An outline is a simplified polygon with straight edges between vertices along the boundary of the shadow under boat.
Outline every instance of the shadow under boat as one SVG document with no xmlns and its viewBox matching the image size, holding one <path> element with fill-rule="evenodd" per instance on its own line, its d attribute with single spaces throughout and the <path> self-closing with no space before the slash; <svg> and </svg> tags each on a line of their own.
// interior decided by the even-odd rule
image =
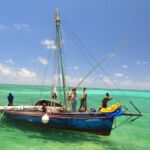
<svg viewBox="0 0 150 150">
<path fill-rule="evenodd" d="M 113 122 L 114 118 L 105 116 L 105 114 L 102 114 L 98 112 L 90 112 L 92 111 L 86 112 L 70 112 L 70 110 L 66 110 L 66 109 L 62 104 L 52 100 L 40 100 L 33 106 L 24 106 L 20 107 L 15 106 L 11 109 L 4 110 L 4 116 L 9 119 L 18 121 L 19 122 L 23 122 L 27 124 L 33 124 L 37 126 L 40 126 L 44 128 L 50 128 L 62 130 L 67 130 L 84 132 L 88 132 L 96 134 L 105 135 L 109 135 L 111 132 Z M 46 114 L 44 112 L 43 113 L 41 107 L 42 109 L 43 104 L 45 104 L 47 110 L 48 110 Z M 43 117 L 47 114 L 47 119 L 48 119 L 47 123 L 43 122 Z"/>
<path fill-rule="evenodd" d="M 22 122 L 35 125 L 40 126 L 43 128 L 50 128 L 62 130 L 67 130 L 84 132 L 88 132 L 100 135 L 110 135 L 114 118 L 121 115 L 125 115 L 129 116 L 129 114 L 124 114 L 122 113 L 121 108 L 121 107 L 114 112 L 111 115 L 106 113 L 94 112 L 88 111 L 90 112 L 74 112 L 66 111 L 63 105 L 62 104 L 52 100 L 40 100 L 33 106 L 13 106 L 8 109 L 8 108 L 3 110 L 3 114 L 6 118 L 20 122 Z M 47 110 L 48 110 L 46 114 L 44 113 L 41 108 L 42 108 L 43 104 L 46 106 Z M 43 121 L 43 117 L 47 114 L 47 119 L 46 125 Z M 130 115 L 134 115 L 132 114 L 130 114 Z"/>
</svg>

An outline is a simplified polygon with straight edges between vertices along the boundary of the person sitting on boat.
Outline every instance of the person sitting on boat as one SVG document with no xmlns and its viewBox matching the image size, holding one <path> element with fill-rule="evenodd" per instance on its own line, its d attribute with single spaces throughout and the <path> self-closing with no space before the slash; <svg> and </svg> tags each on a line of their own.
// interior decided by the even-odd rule
<svg viewBox="0 0 150 150">
<path fill-rule="evenodd" d="M 57 99 L 57 92 L 56 87 L 53 87 L 52 90 L 51 95 L 52 99 Z"/>
<path fill-rule="evenodd" d="M 70 93 L 68 98 L 71 102 L 72 110 L 72 112 L 76 112 L 76 108 L 77 102 L 76 98 L 77 98 L 76 88 L 72 88 L 72 92 Z"/>
<path fill-rule="evenodd" d="M 87 102 L 86 104 L 87 97 L 86 88 L 83 88 L 83 91 L 80 103 L 80 106 L 79 111 L 81 111 L 81 107 L 82 109 L 83 107 L 85 112 L 87 109 Z"/>
<path fill-rule="evenodd" d="M 8 106 L 12 106 L 13 105 L 13 101 L 14 97 L 11 92 L 10 94 L 9 92 L 8 98 L 7 96 L 8 102 Z"/>
<path fill-rule="evenodd" d="M 106 108 L 107 106 L 108 101 L 112 100 L 114 98 L 110 97 L 109 98 L 109 93 L 106 93 L 106 95 L 102 101 L 101 104 L 101 108 L 100 106 L 99 110 L 102 108 Z"/>
<path fill-rule="evenodd" d="M 46 114 L 47 112 L 46 104 L 44 103 L 42 103 L 42 112 Z"/>
</svg>

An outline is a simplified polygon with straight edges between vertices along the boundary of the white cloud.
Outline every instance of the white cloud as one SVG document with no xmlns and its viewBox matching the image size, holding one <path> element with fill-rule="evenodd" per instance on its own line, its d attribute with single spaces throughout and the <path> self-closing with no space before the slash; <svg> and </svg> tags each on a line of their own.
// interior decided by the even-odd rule
<svg viewBox="0 0 150 150">
<path fill-rule="evenodd" d="M 115 73 L 114 76 L 117 77 L 122 77 L 125 76 L 121 73 Z"/>
<path fill-rule="evenodd" d="M 129 80 L 129 77 L 125 77 L 126 80 Z"/>
<path fill-rule="evenodd" d="M 41 41 L 41 44 L 47 48 L 48 49 L 56 49 L 56 45 L 55 41 L 47 39 L 43 39 L 45 40 Z"/>
<path fill-rule="evenodd" d="M 146 80 L 140 81 L 134 81 L 129 78 L 121 73 L 117 73 L 113 75 L 117 75 L 118 78 L 113 79 L 113 81 L 107 76 L 100 75 L 101 78 L 97 78 L 88 77 L 80 86 L 90 87 L 107 88 L 118 88 L 114 85 L 114 81 L 121 89 L 136 89 L 140 90 L 145 89 L 150 89 L 150 80 L 149 82 L 150 77 L 149 75 L 144 78 Z M 40 77 L 40 73 L 38 73 L 38 74 L 31 69 L 23 68 L 14 68 L 13 65 L 9 66 L 6 64 L 0 64 L 0 83 L 26 84 L 41 84 L 42 79 Z M 72 86 L 77 86 L 80 81 L 83 80 L 84 77 L 78 77 L 66 76 L 67 85 Z M 53 82 L 49 80 L 49 78 L 48 77 L 45 81 L 45 84 L 48 85 Z M 58 80 L 58 79 L 62 80 L 61 75 L 56 75 L 54 81 Z M 113 76 L 113 77 L 117 77 L 115 76 Z M 112 75 L 111 77 L 112 79 Z"/>
<path fill-rule="evenodd" d="M 30 27 L 26 24 L 14 24 L 14 28 L 20 31 L 22 30 L 25 31 L 29 31 L 30 29 Z"/>
<path fill-rule="evenodd" d="M 113 84 L 112 80 L 107 76 L 103 76 L 101 75 L 100 77 L 104 83 L 109 84 Z"/>
<path fill-rule="evenodd" d="M 31 84 L 35 83 L 33 84 L 39 83 L 40 80 L 37 77 L 36 73 L 32 71 L 25 68 L 15 68 L 11 66 L 12 67 L 5 65 L 7 64 L 0 64 L 0 83 L 9 84 L 7 83 L 12 84 Z"/>
<path fill-rule="evenodd" d="M 7 75 L 8 76 L 12 74 L 12 72 L 10 68 L 2 64 L 0 64 L 0 74 L 3 75 Z"/>
<path fill-rule="evenodd" d="M 66 81 L 68 86 L 76 87 L 80 82 L 81 81 L 83 80 L 83 77 L 77 77 L 65 76 Z M 86 80 L 79 86 L 83 86 L 90 87 L 93 83 L 95 79 L 93 78 L 87 77 L 89 78 L 84 79 Z M 62 81 L 62 76 L 59 74 L 58 74 L 54 76 L 51 82 L 51 83 L 55 84 L 59 81 Z M 53 82 L 54 80 L 55 82 L 56 83 Z"/>
<path fill-rule="evenodd" d="M 136 90 L 150 89 L 150 82 L 134 81 L 129 80 L 129 79 L 130 78 L 126 77 L 121 80 L 120 78 L 116 80 L 113 79 L 113 80 L 106 76 L 101 76 L 101 80 L 100 78 L 95 79 L 95 78 L 88 77 L 80 86 L 81 87 L 93 87 L 109 89 L 118 89 L 119 86 L 119 90 L 120 89 L 132 89 L 130 90 L 138 89 Z M 76 87 L 79 83 L 79 82 L 83 80 L 83 77 L 76 77 L 66 76 L 67 85 L 72 87 Z M 54 81 L 58 80 L 58 79 L 62 80 L 61 75 L 56 75 Z M 49 83 L 53 83 L 53 84 L 55 83 L 51 82 Z M 45 82 L 48 83 L 48 81 Z M 117 86 L 115 85 L 119 85 Z"/>
<path fill-rule="evenodd" d="M 142 64 L 144 65 L 148 63 L 147 61 L 143 61 Z"/>
<path fill-rule="evenodd" d="M 150 80 L 150 76 L 146 76 L 145 78 L 146 80 Z"/>
<path fill-rule="evenodd" d="M 16 24 L 10 25 L 0 24 L 0 31 L 7 30 L 13 30 L 14 29 L 20 31 L 29 31 L 30 29 L 29 25 L 25 24 Z"/>
<path fill-rule="evenodd" d="M 148 61 L 137 61 L 133 64 L 138 65 L 144 65 L 148 64 Z"/>
<path fill-rule="evenodd" d="M 128 68 L 128 65 L 124 64 L 123 66 L 122 64 L 122 68 L 126 68 L 124 69 Z"/>
<path fill-rule="evenodd" d="M 83 77 L 75 77 L 67 76 L 67 80 L 66 78 L 67 82 L 68 80 L 69 86 L 73 86 L 76 87 L 83 79 Z M 92 86 L 95 79 L 90 77 L 89 77 L 85 79 L 83 83 L 82 82 L 80 86 L 83 86 L 88 87 Z"/>
<path fill-rule="evenodd" d="M 111 54 L 110 57 L 114 57 L 115 55 L 116 54 Z"/>
<path fill-rule="evenodd" d="M 5 61 L 5 63 L 10 64 L 14 64 L 14 63 L 13 59 L 9 59 Z"/>
<path fill-rule="evenodd" d="M 124 80 L 126 81 L 119 82 L 118 85 L 120 82 L 120 88 L 127 89 L 132 89 L 143 90 L 150 89 L 150 82 L 135 81 L 128 80 Z"/>
<path fill-rule="evenodd" d="M 79 70 L 80 69 L 79 66 L 70 66 L 65 68 L 68 70 Z"/>
<path fill-rule="evenodd" d="M 140 61 L 136 61 L 135 64 L 136 65 L 140 65 L 142 63 Z"/>
<path fill-rule="evenodd" d="M 47 59 L 46 58 L 38 57 L 38 59 L 37 59 L 39 63 L 44 64 L 42 65 L 47 65 L 48 63 Z"/>
<path fill-rule="evenodd" d="M 79 70 L 79 67 L 78 66 L 74 66 L 74 70 Z"/>
<path fill-rule="evenodd" d="M 106 76 L 100 75 L 101 78 L 104 82 L 103 86 L 101 83 L 101 87 L 103 88 L 107 88 L 118 89 L 118 87 L 121 89 L 128 89 L 135 90 L 133 89 L 140 90 L 150 89 L 150 82 L 146 81 L 133 81 L 128 78 L 130 77 L 125 76 L 127 77 L 123 76 L 123 78 L 119 78 L 111 80 L 110 78 Z M 97 79 L 96 81 L 98 81 Z"/>
<path fill-rule="evenodd" d="M 17 72 L 20 77 L 27 78 L 33 78 L 37 76 L 36 73 L 25 68 L 22 68 Z"/>
</svg>

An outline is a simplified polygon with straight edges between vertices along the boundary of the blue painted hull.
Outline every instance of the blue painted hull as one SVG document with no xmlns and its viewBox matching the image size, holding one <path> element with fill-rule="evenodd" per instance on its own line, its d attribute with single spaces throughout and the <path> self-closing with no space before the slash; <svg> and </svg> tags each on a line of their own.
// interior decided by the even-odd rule
<svg viewBox="0 0 150 150">
<path fill-rule="evenodd" d="M 51 128 L 68 130 L 79 131 L 88 132 L 103 135 L 110 135 L 114 118 L 112 117 L 105 116 L 104 114 L 96 113 L 48 113 L 49 121 L 47 124 L 43 124 L 41 119 L 42 119 L 43 114 L 40 112 L 31 112 L 13 111 L 6 111 L 4 115 L 8 118 L 11 119 L 33 124 L 38 125 L 42 125 L 42 127 L 47 127 Z"/>
</svg>

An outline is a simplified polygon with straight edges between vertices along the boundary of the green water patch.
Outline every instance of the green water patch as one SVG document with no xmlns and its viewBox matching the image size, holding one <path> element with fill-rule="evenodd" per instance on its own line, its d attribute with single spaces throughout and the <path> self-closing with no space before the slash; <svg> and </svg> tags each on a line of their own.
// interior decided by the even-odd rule
<svg viewBox="0 0 150 150">
<path fill-rule="evenodd" d="M 150 149 L 150 137 L 149 139 L 150 131 L 150 106 L 150 91 L 130 91 L 126 90 L 120 91 L 116 90 L 94 89 L 87 89 L 87 93 L 88 95 L 87 99 L 88 109 L 92 108 L 99 109 L 101 101 L 105 95 L 108 91 L 113 98 L 113 100 L 109 102 L 109 105 L 113 104 L 119 101 L 124 105 L 131 111 L 136 112 L 129 102 L 130 99 L 139 109 L 143 114 L 143 116 L 133 122 L 129 122 L 113 130 L 110 136 L 106 137 L 92 134 L 88 133 L 75 132 L 58 130 L 48 129 L 44 129 L 39 127 L 26 125 L 21 123 L 11 121 L 3 118 L 0 122 L 0 149 L 5 150 L 13 150 L 11 149 L 20 150 L 31 150 L 52 149 L 56 150 L 60 149 L 65 150 L 89 150 L 93 149 L 98 150 L 146 150 Z M 7 105 L 7 96 L 9 92 L 13 93 L 15 97 L 14 102 L 15 105 L 29 105 L 35 103 L 39 99 L 40 95 L 41 87 L 39 86 L 5 85 L 0 85 L 0 105 Z M 42 95 L 43 98 L 50 98 L 50 88 L 46 87 L 43 92 Z M 78 106 L 79 108 L 82 90 L 82 89 L 77 90 L 78 98 Z M 117 118 L 117 123 L 123 122 L 124 117 Z"/>
</svg>

